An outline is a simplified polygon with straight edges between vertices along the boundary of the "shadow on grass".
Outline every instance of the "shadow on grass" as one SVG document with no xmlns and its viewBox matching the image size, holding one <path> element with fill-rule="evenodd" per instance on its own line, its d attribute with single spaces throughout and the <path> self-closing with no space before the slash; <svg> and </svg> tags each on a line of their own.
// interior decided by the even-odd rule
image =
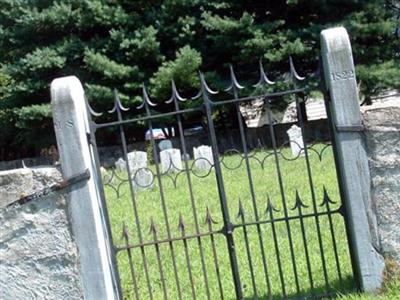
<svg viewBox="0 0 400 300">
<path fill-rule="evenodd" d="M 356 292 L 355 283 L 353 277 L 349 276 L 342 280 L 340 283 L 339 280 L 334 280 L 336 281 L 330 283 L 331 288 L 327 291 L 326 287 L 321 285 L 316 287 L 313 289 L 301 290 L 299 294 L 295 293 L 291 293 L 283 297 L 282 293 L 275 293 L 269 298 L 267 294 L 255 296 L 249 296 L 242 298 L 245 300 L 257 299 L 262 300 L 267 300 L 274 299 L 272 300 L 285 299 L 297 299 L 301 300 L 308 299 L 332 299 L 337 298 L 348 293 Z"/>
</svg>

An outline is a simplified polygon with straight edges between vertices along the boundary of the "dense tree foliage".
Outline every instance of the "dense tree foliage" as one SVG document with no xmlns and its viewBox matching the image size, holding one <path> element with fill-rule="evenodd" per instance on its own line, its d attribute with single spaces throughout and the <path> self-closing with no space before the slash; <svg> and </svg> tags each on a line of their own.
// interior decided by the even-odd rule
<svg viewBox="0 0 400 300">
<path fill-rule="evenodd" d="M 96 109 L 103 110 L 110 107 L 113 87 L 118 88 L 126 105 L 135 105 L 138 99 L 140 85 L 144 82 L 149 85 L 151 94 L 156 102 L 164 100 L 170 95 L 170 78 L 175 78 L 179 89 L 184 93 L 192 92 L 198 84 L 196 73 L 198 69 L 204 70 L 216 86 L 225 84 L 227 64 L 232 62 L 250 76 L 256 69 L 255 64 L 261 56 L 266 67 L 274 78 L 287 70 L 289 54 L 294 57 L 302 73 L 309 73 L 316 68 L 319 52 L 319 35 L 321 30 L 330 26 L 344 25 L 351 35 L 361 90 L 364 96 L 370 97 L 389 87 L 400 87 L 399 58 L 399 42 L 395 34 L 396 23 L 393 10 L 380 0 L 293 0 L 259 1 L 169 0 L 163 1 L 91 0 L 0 0 L 0 89 L 0 135 L 3 145 L 45 143 L 40 137 L 51 131 L 49 104 L 49 83 L 57 76 L 76 75 L 84 82 L 88 96 Z"/>
</svg>

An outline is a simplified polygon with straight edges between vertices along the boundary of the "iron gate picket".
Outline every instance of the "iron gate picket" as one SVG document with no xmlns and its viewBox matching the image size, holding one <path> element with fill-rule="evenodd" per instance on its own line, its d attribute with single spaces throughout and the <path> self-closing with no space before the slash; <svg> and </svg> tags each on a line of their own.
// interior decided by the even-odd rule
<svg viewBox="0 0 400 300">
<path fill-rule="evenodd" d="M 253 96 L 241 96 L 241 86 L 231 65 L 230 70 L 230 85 L 226 91 L 231 96 L 226 99 L 213 100 L 216 94 L 208 85 L 202 73 L 199 74 L 200 92 L 191 99 L 182 98 L 172 80 L 172 97 L 162 105 L 165 112 L 156 112 L 158 104 L 152 102 L 144 85 L 141 105 L 136 108 L 138 117 L 125 119 L 123 114 L 130 109 L 124 107 L 116 90 L 113 108 L 109 112 L 106 118 L 89 106 L 91 134 L 89 140 L 95 150 L 93 154 L 97 165 L 107 224 L 112 239 L 114 262 L 121 283 L 119 288 L 124 298 L 147 299 L 192 299 L 302 298 L 323 298 L 354 287 L 344 216 L 345 212 L 339 195 L 337 182 L 328 188 L 325 184 L 315 185 L 325 179 L 314 176 L 313 166 L 321 162 L 320 170 L 336 180 L 335 167 L 325 168 L 323 162 L 333 151 L 330 143 L 308 145 L 309 130 L 304 107 L 309 88 L 302 87 L 304 78 L 299 76 L 290 60 L 289 90 L 271 91 L 274 84 L 267 76 L 260 61 L 259 68 L 260 78 L 255 87 L 261 92 Z M 212 150 L 212 159 L 208 159 L 209 169 L 202 172 L 196 171 L 196 160 L 189 161 L 188 140 L 184 128 L 184 117 L 195 113 L 204 116 L 208 142 Z M 162 170 L 160 154 L 154 134 L 155 126 L 166 118 L 176 118 L 175 126 L 184 167 L 176 166 L 171 158 L 168 170 Z M 125 171 L 112 168 L 107 171 L 101 170 L 97 142 L 99 132 L 111 128 L 118 132 Z M 131 167 L 128 154 L 132 144 L 127 135 L 130 124 L 145 124 L 150 133 L 149 158 L 153 160 L 152 166 Z M 279 125 L 274 118 L 273 108 L 289 97 L 295 100 L 296 123 L 301 130 L 302 141 L 282 141 L 276 130 Z M 242 104 L 260 102 L 267 121 L 257 146 L 249 145 Z M 220 150 L 223 135 L 214 123 L 216 114 L 232 106 L 238 128 L 236 144 L 241 148 Z M 239 182 L 238 171 L 243 171 L 248 190 L 241 199 L 229 196 L 231 190 L 239 188 L 225 179 L 231 171 Z M 171 209 L 170 202 L 176 201 L 172 188 L 179 189 L 182 181 L 186 182 L 189 206 L 177 204 Z M 214 197 L 198 199 L 196 185 L 201 185 L 215 175 L 215 183 L 203 186 L 201 193 L 217 188 L 219 209 L 213 202 Z M 294 171 L 300 173 L 289 181 L 284 178 L 292 176 L 288 169 L 289 162 L 304 163 Z M 289 156 L 287 146 L 296 142 L 301 151 L 296 156 Z M 267 168 L 273 169 L 261 186 L 256 184 Z M 236 219 L 232 214 L 232 206 L 239 207 Z M 138 176 L 148 176 L 145 184 L 139 182 Z M 152 202 L 149 194 L 159 201 L 159 208 Z M 133 213 L 128 213 L 127 198 L 131 203 Z M 312 78 L 319 82 L 319 72 Z M 133 145 L 136 151 L 144 145 Z M 154 215 L 158 209 L 161 220 Z M 97 123 L 91 119 L 104 118 Z M 165 113 L 166 104 L 172 107 Z M 295 186 L 298 180 L 303 186 Z M 276 180 L 274 192 L 271 187 Z M 233 167 L 228 161 L 237 163 Z M 180 191 L 178 197 L 185 198 Z M 255 165 L 261 168 L 255 171 Z M 111 196 L 114 191 L 117 198 Z M 191 215 L 189 223 L 187 214 Z M 226 245 L 222 246 L 221 238 Z"/>
</svg>

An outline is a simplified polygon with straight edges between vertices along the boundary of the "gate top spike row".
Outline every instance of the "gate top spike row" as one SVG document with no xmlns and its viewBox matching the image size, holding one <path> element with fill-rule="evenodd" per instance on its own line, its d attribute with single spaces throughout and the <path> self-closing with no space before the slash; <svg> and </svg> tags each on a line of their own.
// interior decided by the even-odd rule
<svg viewBox="0 0 400 300">
<path fill-rule="evenodd" d="M 295 203 L 291 210 L 301 210 L 301 208 L 308 208 L 309 206 L 304 203 L 301 199 L 298 191 L 296 189 L 295 198 Z M 205 214 L 204 224 L 208 225 L 210 231 L 213 224 L 219 223 L 213 219 L 209 208 L 207 205 L 206 209 Z M 280 212 L 280 210 L 274 207 L 271 200 L 269 196 L 267 196 L 267 202 L 265 212 L 265 214 L 269 214 L 273 221 L 273 212 Z M 187 237 L 185 232 L 186 230 L 186 223 L 182 214 L 183 213 L 179 213 L 177 229 L 178 228 L 182 234 L 182 236 Z M 337 203 L 330 198 L 324 185 L 323 190 L 323 200 L 319 206 L 328 206 L 329 211 L 329 204 L 335 204 Z M 156 224 L 153 217 L 150 217 L 149 233 L 156 239 L 159 232 Z M 241 218 L 244 222 L 246 213 L 242 200 L 239 197 L 238 202 L 238 212 L 236 216 L 237 218 Z M 127 243 L 131 237 L 129 231 L 128 225 L 124 221 L 122 224 L 122 237 Z"/>
<path fill-rule="evenodd" d="M 199 91 L 195 96 L 190 98 L 191 100 L 195 100 L 201 97 L 207 98 L 210 95 L 218 94 L 218 92 L 211 89 L 207 83 L 202 72 L 199 71 L 200 87 Z M 230 70 L 230 84 L 224 91 L 228 92 L 240 90 L 245 88 L 237 79 L 233 66 L 230 64 L 229 68 Z M 262 58 L 259 61 L 259 73 L 260 77 L 257 83 L 252 86 L 255 87 L 273 85 L 276 83 L 268 78 L 262 63 Z M 154 107 L 158 105 L 151 101 L 145 84 L 143 82 L 142 87 L 142 103 L 135 108 L 139 110 L 145 108 Z M 180 95 L 177 89 L 174 79 L 171 79 L 171 97 L 164 103 L 169 104 L 175 101 L 184 102 L 188 100 Z M 112 109 L 107 112 L 112 114 L 118 111 L 129 111 L 129 108 L 123 106 L 118 95 L 118 90 L 115 88 L 113 92 L 114 96 L 114 105 Z M 294 65 L 292 57 L 289 57 L 289 62 L 290 80 L 293 82 L 304 80 L 306 78 L 299 75 Z M 86 99 L 88 110 L 92 116 L 98 117 L 102 115 L 102 113 L 97 112 L 91 107 Z"/>
</svg>

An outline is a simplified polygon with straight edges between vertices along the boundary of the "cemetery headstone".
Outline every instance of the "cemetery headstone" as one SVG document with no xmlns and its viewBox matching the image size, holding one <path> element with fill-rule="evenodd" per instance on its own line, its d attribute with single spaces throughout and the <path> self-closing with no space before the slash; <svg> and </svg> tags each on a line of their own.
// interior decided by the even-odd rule
<svg viewBox="0 0 400 300">
<path fill-rule="evenodd" d="M 172 148 L 174 149 L 169 149 L 161 151 L 160 153 L 161 165 L 161 169 L 163 173 L 172 172 L 178 172 L 182 170 L 181 151 L 178 149 Z"/>
<path fill-rule="evenodd" d="M 117 170 L 118 171 L 123 172 L 121 171 L 126 171 L 126 163 L 124 159 L 123 158 L 119 158 L 115 163 L 115 166 Z"/>
<path fill-rule="evenodd" d="M 143 151 L 132 151 L 127 154 L 129 166 L 131 172 L 137 170 L 141 168 L 146 168 L 147 166 L 147 153 Z"/>
<path fill-rule="evenodd" d="M 127 154 L 130 173 L 132 180 L 133 186 L 135 190 L 151 188 L 153 183 L 153 174 L 147 167 L 147 153 L 143 151 L 132 151 Z M 119 158 L 115 165 L 117 170 L 126 172 L 126 162 L 123 158 Z"/>
<path fill-rule="evenodd" d="M 127 154 L 130 172 L 131 172 L 131 176 L 134 187 L 136 190 L 141 189 L 146 189 L 152 187 L 153 179 L 153 174 L 147 167 L 147 153 L 143 151 L 133 151 Z"/>
<path fill-rule="evenodd" d="M 212 153 L 212 147 L 204 145 L 201 146 L 193 149 L 194 158 L 195 162 L 195 166 L 198 170 L 202 170 L 209 171 L 214 164 L 214 161 Z"/>
<path fill-rule="evenodd" d="M 108 172 L 104 167 L 100 167 L 100 171 L 103 183 L 103 184 L 110 183 L 110 182 L 112 178 L 110 174 Z"/>
<path fill-rule="evenodd" d="M 158 146 L 160 150 L 161 151 L 169 149 L 172 149 L 173 147 L 171 140 L 167 139 L 160 141 L 158 145 Z"/>
<path fill-rule="evenodd" d="M 152 188 L 154 180 L 154 176 L 151 170 L 150 170 L 146 168 L 142 168 L 137 170 L 136 170 L 131 174 L 134 187 L 136 190 L 141 189 L 147 189 Z"/>
<path fill-rule="evenodd" d="M 291 150 L 292 151 L 292 155 L 296 157 L 298 156 L 303 152 L 304 146 L 302 135 L 301 128 L 296 125 L 292 125 L 290 129 L 286 131 L 289 137 Z"/>
</svg>

